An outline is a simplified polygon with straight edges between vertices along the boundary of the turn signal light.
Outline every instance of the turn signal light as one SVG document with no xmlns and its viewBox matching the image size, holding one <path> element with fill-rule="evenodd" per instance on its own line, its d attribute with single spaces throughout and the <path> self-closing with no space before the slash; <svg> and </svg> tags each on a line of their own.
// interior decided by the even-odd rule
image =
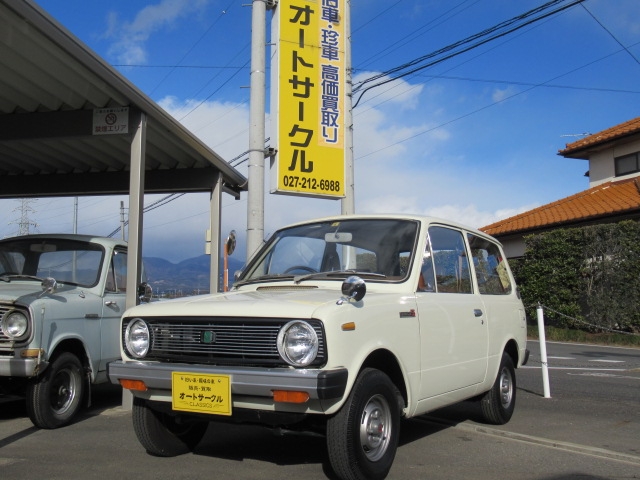
<svg viewBox="0 0 640 480">
<path fill-rule="evenodd" d="M 44 349 L 26 349 L 21 352 L 21 357 L 24 358 L 37 358 L 44 355 Z"/>
<path fill-rule="evenodd" d="M 307 402 L 309 399 L 309 394 L 306 392 L 297 391 L 293 391 L 273 390 L 273 397 L 275 402 L 288 403 L 298 403 L 298 404 Z"/>
<path fill-rule="evenodd" d="M 123 388 L 130 390 L 141 391 L 146 391 L 147 387 L 144 382 L 139 380 L 123 379 L 119 379 L 119 382 Z"/>
</svg>

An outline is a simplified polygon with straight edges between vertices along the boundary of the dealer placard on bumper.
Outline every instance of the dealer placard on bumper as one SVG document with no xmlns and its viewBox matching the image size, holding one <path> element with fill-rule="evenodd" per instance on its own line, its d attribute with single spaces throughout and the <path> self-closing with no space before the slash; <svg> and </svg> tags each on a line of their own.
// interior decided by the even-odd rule
<svg viewBox="0 0 640 480">
<path fill-rule="evenodd" d="M 219 375 L 197 374 L 186 372 L 172 372 L 172 406 L 173 410 L 231 416 L 232 411 L 231 392 L 231 378 L 227 375 Z"/>
</svg>

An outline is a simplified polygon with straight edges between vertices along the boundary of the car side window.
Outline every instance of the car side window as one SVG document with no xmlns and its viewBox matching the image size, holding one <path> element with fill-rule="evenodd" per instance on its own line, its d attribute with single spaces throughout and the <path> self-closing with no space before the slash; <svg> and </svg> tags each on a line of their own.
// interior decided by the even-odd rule
<svg viewBox="0 0 640 480">
<path fill-rule="evenodd" d="M 485 239 L 472 234 L 467 234 L 475 269 L 480 294 L 497 295 L 505 295 L 511 293 L 512 286 L 503 255 L 497 245 Z"/>
<path fill-rule="evenodd" d="M 120 250 L 116 250 L 113 255 L 107 279 L 107 283 L 106 290 L 113 293 L 126 293 L 127 267 L 127 252 Z"/>
<path fill-rule="evenodd" d="M 444 293 L 472 293 L 472 284 L 470 274 L 469 261 L 462 232 L 448 228 L 437 226 L 431 226 L 429 230 L 437 292 Z"/>
<path fill-rule="evenodd" d="M 435 283 L 435 279 L 433 263 L 429 236 L 427 234 L 427 241 L 423 257 L 420 278 L 419 276 L 418 291 L 427 292 L 436 292 Z"/>
</svg>

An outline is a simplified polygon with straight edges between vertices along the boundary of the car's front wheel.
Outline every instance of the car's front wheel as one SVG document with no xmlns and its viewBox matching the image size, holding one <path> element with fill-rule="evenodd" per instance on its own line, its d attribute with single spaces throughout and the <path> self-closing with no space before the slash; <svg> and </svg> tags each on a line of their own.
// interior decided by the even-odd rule
<svg viewBox="0 0 640 480">
<path fill-rule="evenodd" d="M 327 445 L 330 462 L 337 476 L 343 480 L 379 480 L 386 477 L 392 465 L 396 452 L 398 442 L 402 404 L 402 399 L 399 391 L 386 374 L 376 369 L 365 369 L 359 375 L 346 402 L 338 413 L 327 421 Z"/>
<path fill-rule="evenodd" d="M 28 384 L 26 395 L 26 405 L 28 415 L 34 425 L 40 428 L 51 429 L 58 428 L 70 423 L 81 407 L 81 401 L 83 397 L 85 388 L 85 380 L 83 376 L 83 368 L 79 359 L 73 353 L 65 352 L 55 358 L 41 376 Z"/>
<path fill-rule="evenodd" d="M 139 441 L 149 454 L 161 457 L 172 457 L 190 452 L 200 442 L 206 431 L 209 422 L 184 420 L 180 417 L 155 410 L 151 408 L 146 400 L 134 396 L 132 416 L 134 430 Z"/>
</svg>

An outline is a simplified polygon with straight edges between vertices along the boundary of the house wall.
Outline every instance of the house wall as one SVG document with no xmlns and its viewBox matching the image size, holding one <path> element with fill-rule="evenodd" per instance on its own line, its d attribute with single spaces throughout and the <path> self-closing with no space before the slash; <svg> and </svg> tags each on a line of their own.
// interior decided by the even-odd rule
<svg viewBox="0 0 640 480">
<path fill-rule="evenodd" d="M 629 143 L 619 144 L 592 154 L 589 159 L 589 170 L 590 188 L 614 179 L 620 180 L 626 178 L 637 176 L 637 172 L 633 174 L 619 177 L 615 177 L 615 167 L 614 158 L 640 151 L 640 139 Z"/>
<path fill-rule="evenodd" d="M 518 258 L 524 256 L 525 248 L 525 242 L 522 236 L 500 239 L 507 259 Z"/>
</svg>

